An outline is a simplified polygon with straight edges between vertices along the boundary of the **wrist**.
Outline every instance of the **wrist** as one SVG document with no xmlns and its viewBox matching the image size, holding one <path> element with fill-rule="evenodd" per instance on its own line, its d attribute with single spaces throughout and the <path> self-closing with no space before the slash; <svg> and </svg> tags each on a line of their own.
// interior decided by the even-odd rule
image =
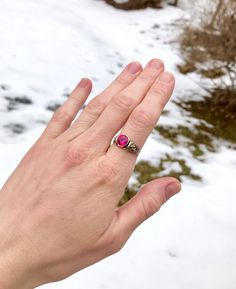
<svg viewBox="0 0 236 289">
<path fill-rule="evenodd" d="M 5 208 L 0 208 L 0 289 L 32 289 L 30 282 L 30 264 L 27 257 L 29 254 L 26 249 L 22 246 L 22 241 L 21 234 L 19 234 L 17 228 L 19 228 L 19 220 L 14 220 L 11 215 L 10 210 L 4 210 Z M 0 191 L 0 195 L 3 196 L 2 191 Z"/>
<path fill-rule="evenodd" d="M 27 283 L 29 282 L 27 281 L 29 276 L 27 272 L 27 267 L 24 258 L 24 256 L 20 256 L 20 249 L 18 252 L 18 248 L 14 246 L 8 247 L 4 246 L 0 246 L 0 273 L 1 271 L 0 278 L 0 289 L 26 289 L 30 288 Z"/>
</svg>

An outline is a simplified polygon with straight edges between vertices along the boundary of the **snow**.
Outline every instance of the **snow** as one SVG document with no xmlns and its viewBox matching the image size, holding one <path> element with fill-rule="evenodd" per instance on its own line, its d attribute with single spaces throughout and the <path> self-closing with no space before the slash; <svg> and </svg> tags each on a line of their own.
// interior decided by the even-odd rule
<svg viewBox="0 0 236 289">
<path fill-rule="evenodd" d="M 174 22 L 188 16 L 187 11 L 171 7 L 160 10 L 149 9 L 129 12 L 116 10 L 100 1 L 92 0 L 53 0 L 49 1 L 43 0 L 2 0 L 0 14 L 0 33 L 1 37 L 0 56 L 0 160 L 0 181 L 2 185 L 21 158 L 41 133 L 46 123 L 51 116 L 51 111 L 44 109 L 51 103 L 60 104 L 65 100 L 65 96 L 83 76 L 93 78 L 94 86 L 90 99 L 108 85 L 125 64 L 133 60 L 139 60 L 143 65 L 151 58 L 158 57 L 164 60 L 167 68 L 176 74 L 177 84 L 174 97 L 185 97 L 191 90 L 193 97 L 201 94 L 202 90 L 194 80 L 179 74 L 176 70 L 176 64 L 181 62 L 181 56 L 172 41 L 176 34 Z M 134 289 L 154 289 L 158 288 L 171 289 L 235 289 L 236 277 L 236 253 L 235 249 L 236 237 L 235 207 L 236 197 L 233 181 L 235 177 L 236 153 L 222 145 L 218 153 L 208 153 L 205 163 L 190 158 L 184 149 L 181 150 L 193 168 L 194 173 L 203 176 L 203 183 L 198 183 L 185 179 L 182 192 L 173 198 L 154 216 L 137 229 L 121 252 L 98 263 L 61 282 L 44 286 L 41 288 Z M 139 158 L 155 161 L 164 153 L 170 153 L 175 150 L 159 140 L 154 136 L 150 136 Z M 183 117 L 174 103 L 169 103 L 167 109 L 172 113 L 161 118 L 161 124 L 186 124 L 187 117 Z M 26 95 L 34 103 L 30 105 L 19 105 L 17 110 L 7 111 L 5 95 L 13 97 Z M 14 134 L 7 126 L 11 123 L 24 125 L 25 129 L 23 134 Z M 182 7 L 189 7 L 189 1 L 182 1 Z"/>
</svg>

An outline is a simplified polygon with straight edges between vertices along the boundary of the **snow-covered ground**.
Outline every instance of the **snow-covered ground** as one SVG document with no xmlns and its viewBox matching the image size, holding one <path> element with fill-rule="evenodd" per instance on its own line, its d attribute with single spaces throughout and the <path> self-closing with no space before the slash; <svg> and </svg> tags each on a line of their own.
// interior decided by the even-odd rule
<svg viewBox="0 0 236 289">
<path fill-rule="evenodd" d="M 182 60 L 174 45 L 170 43 L 176 32 L 174 21 L 187 16 L 187 12 L 173 7 L 167 7 L 162 10 L 147 9 L 140 11 L 128 12 L 116 10 L 98 0 L 36 0 L 1 0 L 0 7 L 0 138 L 0 184 L 4 182 L 19 160 L 40 134 L 52 113 L 46 107 L 62 103 L 66 95 L 83 76 L 93 78 L 94 88 L 90 98 L 94 96 L 109 83 L 125 64 L 135 59 L 144 64 L 150 59 L 156 57 L 161 58 L 165 61 L 167 69 L 174 71 L 178 80 L 174 97 L 184 96 L 191 92 L 201 93 L 199 86 L 192 80 L 178 73 L 174 66 Z M 236 289 L 236 223 L 235 212 L 236 195 L 234 183 L 236 164 L 236 152 L 227 148 L 223 144 L 216 154 L 208 153 L 206 163 L 188 159 L 195 172 L 203 177 L 203 183 L 196 183 L 185 179 L 183 186 L 183 191 L 166 204 L 158 213 L 138 228 L 121 252 L 99 263 L 84 270 L 62 282 L 43 286 L 43 288 L 124 289 Z M 157 158 L 164 152 L 173 150 L 165 144 L 158 142 L 152 135 L 141 153 L 140 158 L 152 160 Z M 171 113 L 161 119 L 161 124 L 184 124 L 187 118 L 181 116 L 180 110 L 171 102 L 167 108 Z M 15 108 L 9 107 L 9 98 L 23 97 L 33 103 L 18 103 Z M 13 133 L 21 129 L 23 134 Z"/>
</svg>

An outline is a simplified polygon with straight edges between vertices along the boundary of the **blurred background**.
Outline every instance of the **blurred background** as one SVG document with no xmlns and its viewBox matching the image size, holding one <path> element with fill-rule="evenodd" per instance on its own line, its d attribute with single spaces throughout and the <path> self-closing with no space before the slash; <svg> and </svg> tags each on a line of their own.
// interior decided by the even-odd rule
<svg viewBox="0 0 236 289">
<path fill-rule="evenodd" d="M 139 157 L 135 169 L 120 204 L 124 203 L 134 195 L 142 184 L 154 178 L 169 175 L 179 178 L 183 184 L 183 192 L 173 198 L 154 216 L 137 229 L 121 252 L 76 274 L 64 281 L 44 286 L 41 288 L 100 289 L 224 289 L 236 289 L 236 191 L 235 187 L 236 165 L 236 0 L 162 0 L 49 0 L 0 0 L 0 185 L 4 182 L 28 149 L 40 135 L 55 110 L 62 104 L 81 77 L 90 77 L 93 82 L 93 90 L 89 98 L 91 99 L 109 84 L 129 61 L 138 60 L 144 65 L 152 58 L 160 58 L 165 62 L 166 68 L 176 75 L 176 88 L 173 96 L 162 114 L 160 121 L 153 131 Z"/>
</svg>

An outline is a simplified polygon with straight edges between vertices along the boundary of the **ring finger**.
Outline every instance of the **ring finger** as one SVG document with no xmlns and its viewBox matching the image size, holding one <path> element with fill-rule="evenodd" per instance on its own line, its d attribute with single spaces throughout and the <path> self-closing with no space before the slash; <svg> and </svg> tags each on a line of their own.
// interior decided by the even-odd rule
<svg viewBox="0 0 236 289">
<path fill-rule="evenodd" d="M 127 135 L 131 140 L 135 141 L 136 145 L 140 148 L 143 146 L 147 138 L 155 126 L 161 114 L 173 91 L 175 82 L 174 77 L 171 73 L 167 72 L 163 72 L 155 82 L 151 88 L 142 102 L 134 109 L 126 123 L 123 128 L 121 134 Z M 135 154 L 129 152 L 116 146 L 117 145 L 112 145 L 109 149 L 107 153 L 112 158 L 120 159 L 123 163 L 126 162 L 132 167 L 136 159 Z M 131 159 L 134 162 L 130 162 Z"/>
</svg>

